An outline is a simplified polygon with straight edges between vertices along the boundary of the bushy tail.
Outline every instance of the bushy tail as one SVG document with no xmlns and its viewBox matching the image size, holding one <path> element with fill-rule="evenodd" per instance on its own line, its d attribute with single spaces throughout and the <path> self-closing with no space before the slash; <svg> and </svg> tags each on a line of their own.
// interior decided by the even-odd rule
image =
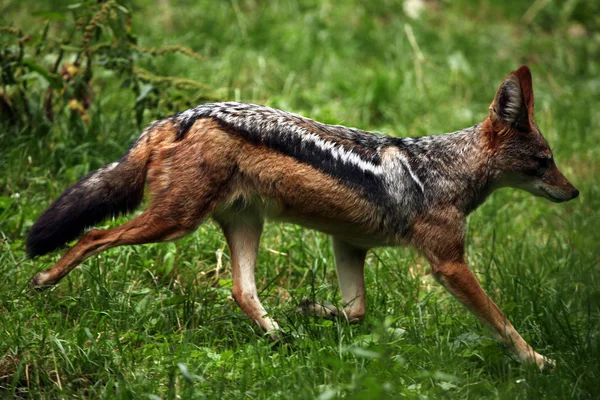
<svg viewBox="0 0 600 400">
<path fill-rule="evenodd" d="M 132 211 L 139 206 L 143 197 L 144 187 L 146 177 L 148 152 L 137 151 L 135 143 L 133 148 L 119 161 L 103 167 L 89 174 L 70 187 L 42 213 L 30 230 L 27 240 L 27 256 L 32 257 L 43 255 L 57 249 L 80 235 L 85 229 L 101 222 L 107 218 Z"/>
</svg>

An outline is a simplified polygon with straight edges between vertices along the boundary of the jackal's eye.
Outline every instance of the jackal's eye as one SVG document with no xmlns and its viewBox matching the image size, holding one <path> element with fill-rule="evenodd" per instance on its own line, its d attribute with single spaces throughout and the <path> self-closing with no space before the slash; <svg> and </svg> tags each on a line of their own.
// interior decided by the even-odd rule
<svg viewBox="0 0 600 400">
<path fill-rule="evenodd" d="M 544 156 L 540 156 L 542 157 L 535 157 L 535 159 L 537 163 L 541 169 L 547 169 L 551 166 L 552 158 L 550 157 Z"/>
<path fill-rule="evenodd" d="M 533 176 L 542 177 L 551 166 L 552 164 L 552 158 L 545 156 L 537 156 L 533 157 L 533 164 L 531 169 L 526 173 Z"/>
</svg>

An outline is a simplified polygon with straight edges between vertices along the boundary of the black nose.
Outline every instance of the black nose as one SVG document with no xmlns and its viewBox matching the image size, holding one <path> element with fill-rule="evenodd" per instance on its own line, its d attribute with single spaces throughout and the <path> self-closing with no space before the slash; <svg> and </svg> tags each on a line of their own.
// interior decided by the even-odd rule
<svg viewBox="0 0 600 400">
<path fill-rule="evenodd" d="M 579 190 L 575 189 L 574 189 L 571 194 L 571 199 L 573 199 L 577 198 L 579 194 Z"/>
</svg>

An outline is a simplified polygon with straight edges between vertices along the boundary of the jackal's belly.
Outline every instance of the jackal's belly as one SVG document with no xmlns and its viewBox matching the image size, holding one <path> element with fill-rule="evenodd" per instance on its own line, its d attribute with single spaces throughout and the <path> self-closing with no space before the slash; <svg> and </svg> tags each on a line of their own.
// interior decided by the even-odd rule
<svg viewBox="0 0 600 400">
<path fill-rule="evenodd" d="M 285 215 L 280 215 L 273 217 L 268 217 L 268 219 L 279 222 L 296 224 L 306 228 L 312 229 L 340 238 L 347 242 L 362 248 L 370 248 L 383 246 L 391 244 L 390 239 L 379 233 L 367 231 L 364 226 L 356 225 L 346 221 L 337 221 L 332 219 L 320 218 L 312 218 L 312 216 L 294 215 L 289 214 Z"/>
<path fill-rule="evenodd" d="M 382 223 L 380 214 L 375 207 L 368 203 L 352 203 L 353 207 L 348 207 L 348 203 L 331 202 L 325 197 L 313 198 L 309 199 L 291 195 L 289 192 L 285 199 L 256 195 L 248 197 L 239 197 L 232 201 L 228 201 L 226 206 L 219 207 L 212 216 L 219 221 L 234 220 L 238 222 L 243 221 L 269 220 L 274 222 L 291 223 L 332 235 L 358 247 L 366 249 L 376 247 L 396 245 L 402 245 L 406 242 L 394 232 L 389 232 L 381 228 L 386 223 Z"/>
<path fill-rule="evenodd" d="M 358 247 L 367 249 L 376 247 L 405 244 L 404 240 L 393 232 L 387 232 L 381 228 L 379 213 L 369 204 L 358 210 L 354 209 L 348 212 L 340 212 L 336 210 L 337 206 L 330 205 L 318 210 L 312 210 L 305 208 L 297 208 L 282 204 L 272 200 L 260 201 L 263 206 L 262 214 L 265 218 L 272 221 L 295 224 L 334 236 Z"/>
</svg>

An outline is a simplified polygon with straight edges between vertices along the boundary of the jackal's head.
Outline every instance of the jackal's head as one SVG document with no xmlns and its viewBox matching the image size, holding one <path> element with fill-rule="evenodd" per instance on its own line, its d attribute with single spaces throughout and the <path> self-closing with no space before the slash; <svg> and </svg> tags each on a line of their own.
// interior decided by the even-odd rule
<svg viewBox="0 0 600 400">
<path fill-rule="evenodd" d="M 490 107 L 489 124 L 490 145 L 493 149 L 493 155 L 490 161 L 491 168 L 497 173 L 500 185 L 523 189 L 537 196 L 543 197 L 554 202 L 562 202 L 576 198 L 579 192 L 558 169 L 554 161 L 553 155 L 548 143 L 534 121 L 534 98 L 531 73 L 527 66 L 521 66 L 518 70 L 511 72 L 505 79 L 497 91 L 495 98 Z"/>
</svg>

